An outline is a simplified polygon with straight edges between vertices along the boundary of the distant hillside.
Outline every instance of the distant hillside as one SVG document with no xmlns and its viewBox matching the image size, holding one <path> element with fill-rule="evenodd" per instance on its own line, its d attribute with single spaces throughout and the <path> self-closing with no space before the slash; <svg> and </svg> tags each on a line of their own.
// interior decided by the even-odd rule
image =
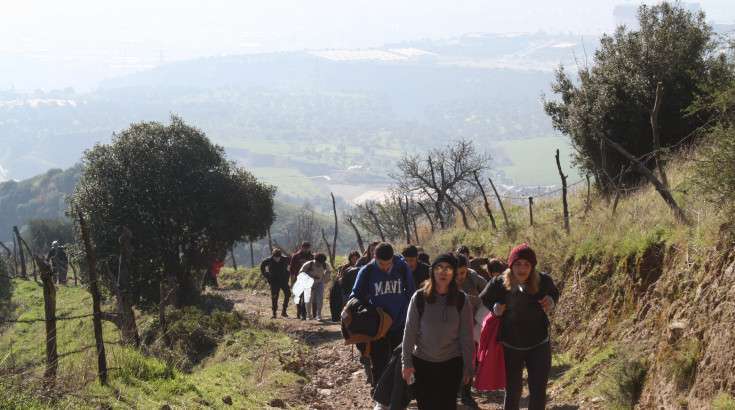
<svg viewBox="0 0 735 410">
<path fill-rule="evenodd" d="M 144 72 L 107 81 L 97 91 L 82 94 L 69 90 L 25 94 L 0 90 L 0 140 L 7 142 L 0 146 L 0 178 L 26 179 L 51 167 L 67 167 L 77 162 L 83 151 L 98 142 L 107 142 L 113 132 L 140 120 L 165 120 L 173 112 L 205 131 L 216 142 L 226 147 L 235 159 L 251 168 L 259 177 L 283 187 L 282 194 L 305 199 L 332 189 L 347 198 L 349 189 L 378 190 L 386 185 L 386 175 L 402 152 L 410 152 L 443 144 L 448 138 L 469 137 L 491 150 L 496 141 L 553 136 L 549 119 L 544 115 L 539 96 L 548 89 L 552 77 L 551 68 L 561 62 L 569 63 L 584 55 L 578 36 L 537 35 L 471 35 L 453 39 L 397 44 L 374 50 L 329 50 L 207 58 L 168 64 Z"/>
<path fill-rule="evenodd" d="M 12 181 L 5 182 L 0 184 L 0 241 L 7 241 L 12 238 L 11 231 L 13 226 L 21 226 L 31 219 L 52 219 L 64 217 L 64 212 L 67 207 L 66 198 L 72 191 L 81 174 L 81 166 L 76 166 L 64 171 L 57 169 L 50 170 L 43 174 L 20 182 Z"/>
<path fill-rule="evenodd" d="M 81 164 L 65 170 L 53 169 L 43 174 L 19 182 L 11 181 L 0 183 L 0 241 L 12 242 L 12 226 L 22 227 L 32 219 L 49 219 L 64 218 L 67 207 L 66 199 L 72 192 L 82 173 Z M 304 207 L 292 205 L 277 200 L 275 204 L 276 220 L 271 229 L 273 242 L 291 251 L 299 240 L 297 230 L 299 215 L 303 214 Z M 315 200 L 305 209 L 313 209 L 314 229 L 309 239 L 318 244 L 321 238 L 319 230 L 324 227 L 330 239 L 333 225 L 333 215 L 320 212 L 320 202 L 327 202 L 328 192 L 323 201 Z M 337 251 L 341 253 L 357 248 L 354 232 L 349 226 L 341 224 Z M 269 252 L 267 239 L 263 239 L 254 246 L 255 260 L 260 260 Z M 249 256 L 249 252 L 244 245 L 238 248 L 238 258 L 244 263 Z M 337 202 L 338 209 L 342 209 L 345 204 L 341 201 Z M 326 251 L 325 246 L 317 245 L 319 250 Z"/>
</svg>

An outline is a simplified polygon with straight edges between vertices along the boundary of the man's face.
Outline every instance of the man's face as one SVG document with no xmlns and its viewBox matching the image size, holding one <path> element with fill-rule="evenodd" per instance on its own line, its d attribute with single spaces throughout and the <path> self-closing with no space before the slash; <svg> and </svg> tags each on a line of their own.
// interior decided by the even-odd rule
<svg viewBox="0 0 735 410">
<path fill-rule="evenodd" d="M 376 259 L 376 261 L 380 270 L 387 273 L 391 270 L 393 263 L 392 259 L 390 260 L 386 260 Z"/>
<path fill-rule="evenodd" d="M 311 248 L 310 246 L 306 246 L 302 248 L 303 252 L 305 253 L 309 253 L 311 252 Z"/>
<path fill-rule="evenodd" d="M 279 255 L 277 255 L 273 257 L 274 261 L 279 262 L 281 258 L 281 256 Z"/>
<path fill-rule="evenodd" d="M 404 257 L 406 262 L 412 271 L 415 270 L 417 265 L 418 261 L 417 257 Z"/>
<path fill-rule="evenodd" d="M 456 279 L 455 277 L 456 282 L 460 285 L 464 282 L 467 277 L 468 273 L 468 268 L 466 267 L 459 267 L 457 270 Z"/>
</svg>

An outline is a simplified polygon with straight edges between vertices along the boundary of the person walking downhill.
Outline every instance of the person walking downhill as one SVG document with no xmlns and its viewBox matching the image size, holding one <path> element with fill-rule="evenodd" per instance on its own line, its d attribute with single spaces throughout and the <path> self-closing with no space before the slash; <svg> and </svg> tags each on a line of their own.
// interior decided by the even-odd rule
<svg viewBox="0 0 735 410">
<path fill-rule="evenodd" d="M 281 313 L 282 317 L 288 317 L 287 312 L 288 301 L 291 294 L 289 284 L 289 278 L 290 274 L 288 268 L 288 260 L 282 255 L 282 251 L 277 248 L 272 251 L 271 256 L 263 260 L 260 266 L 261 273 L 269 284 L 271 293 L 272 305 L 272 318 L 277 318 L 278 300 L 280 292 L 283 291 L 284 299 Z"/>
<path fill-rule="evenodd" d="M 500 340 L 503 346 L 506 380 L 504 410 L 518 410 L 522 391 L 522 378 L 524 366 L 528 373 L 528 382 L 530 397 L 528 410 L 540 410 L 546 407 L 546 391 L 551 364 L 551 351 L 549 333 L 549 319 L 547 315 L 558 301 L 560 294 L 549 274 L 536 272 L 537 258 L 535 252 L 525 243 L 513 248 L 508 258 L 508 269 L 502 274 L 492 279 L 480 296 L 484 305 L 501 318 L 500 331 Z"/>
<path fill-rule="evenodd" d="M 460 385 L 470 384 L 474 373 L 474 345 L 472 331 L 472 308 L 464 293 L 458 287 L 455 277 L 458 265 L 457 258 L 452 254 L 442 254 L 435 259 L 431 268 L 431 278 L 424 283 L 423 288 L 416 292 L 411 299 L 403 338 L 402 367 L 402 376 L 408 384 L 414 383 L 413 390 L 419 409 L 456 410 L 457 395 Z"/>
<path fill-rule="evenodd" d="M 430 274 L 429 273 L 430 267 L 426 264 L 418 260 L 418 254 L 419 256 L 418 248 L 414 245 L 409 245 L 403 249 L 402 254 L 412 273 L 414 280 L 416 289 L 420 288 L 425 280 L 429 279 Z"/>
<path fill-rule="evenodd" d="M 311 290 L 311 309 L 307 306 L 307 313 L 311 313 L 311 318 L 322 322 L 322 311 L 324 299 L 324 293 L 325 283 L 328 282 L 331 276 L 331 270 L 327 262 L 327 256 L 323 253 L 317 253 L 313 260 L 307 262 L 302 266 L 301 271 L 309 275 L 314 281 Z"/>
<path fill-rule="evenodd" d="M 362 303 L 370 304 L 385 311 L 392 318 L 392 325 L 386 336 L 370 343 L 369 355 L 370 359 L 371 381 L 374 387 L 389 362 L 393 349 L 401 344 L 409 302 L 415 290 L 413 277 L 410 270 L 402 258 L 394 254 L 394 248 L 389 243 L 381 243 L 375 247 L 375 258 L 369 263 L 360 269 L 350 297 L 359 299 Z"/>
<path fill-rule="evenodd" d="M 62 285 L 67 283 L 67 275 L 69 262 L 65 251 L 58 241 L 53 241 L 51 244 L 51 248 L 47 256 L 47 260 L 51 266 L 53 277 Z"/>
<path fill-rule="evenodd" d="M 313 255 L 311 251 L 311 244 L 308 242 L 303 242 L 300 247 L 298 251 L 291 255 L 289 266 L 290 280 L 291 287 L 295 283 L 297 275 L 299 274 L 300 270 L 304 263 L 308 261 L 313 259 Z"/>
<path fill-rule="evenodd" d="M 469 260 L 465 255 L 461 254 L 457 256 L 458 262 L 457 272 L 455 280 L 459 288 L 467 295 L 472 313 L 472 321 L 473 329 L 477 324 L 475 321 L 475 315 L 478 309 L 482 304 L 479 296 L 487 285 L 487 281 L 474 270 L 469 267 Z M 477 404 L 471 394 L 471 383 L 467 383 L 462 386 L 461 391 L 461 400 L 462 404 L 474 409 L 478 408 Z"/>
</svg>

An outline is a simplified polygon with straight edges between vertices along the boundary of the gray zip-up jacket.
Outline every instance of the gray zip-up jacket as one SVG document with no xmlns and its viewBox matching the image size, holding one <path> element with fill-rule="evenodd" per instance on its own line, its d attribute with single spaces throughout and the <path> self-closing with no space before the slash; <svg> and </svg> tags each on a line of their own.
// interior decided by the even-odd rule
<svg viewBox="0 0 735 410">
<path fill-rule="evenodd" d="M 464 376 L 472 376 L 474 372 L 474 352 L 473 329 L 472 307 L 468 297 L 464 295 L 465 301 L 460 313 L 455 305 L 446 305 L 447 296 L 436 295 L 435 303 L 425 302 L 423 315 L 419 314 L 416 303 L 416 299 L 420 293 L 416 292 L 411 299 L 409 306 L 403 341 L 402 368 L 413 368 L 413 355 L 423 360 L 431 362 L 442 362 L 462 356 L 464 364 Z"/>
</svg>

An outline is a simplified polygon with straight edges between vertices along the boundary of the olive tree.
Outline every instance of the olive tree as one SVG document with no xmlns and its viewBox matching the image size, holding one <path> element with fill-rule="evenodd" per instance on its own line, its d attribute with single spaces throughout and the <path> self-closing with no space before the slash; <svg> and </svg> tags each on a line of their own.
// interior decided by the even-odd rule
<svg viewBox="0 0 735 410">
<path fill-rule="evenodd" d="M 94 243 L 100 270 L 107 273 L 108 285 L 114 285 L 120 250 L 119 238 L 124 231 L 129 231 L 131 250 L 126 269 L 128 278 L 121 284 L 136 304 L 157 302 L 159 298 L 159 285 L 162 280 L 173 286 L 174 299 L 178 305 L 193 304 L 199 295 L 198 276 L 216 259 L 222 259 L 235 242 L 263 237 L 274 220 L 273 203 L 275 188 L 259 182 L 251 173 L 226 160 L 223 148 L 212 144 L 202 131 L 186 124 L 180 118 L 173 116 L 169 125 L 153 122 L 137 123 L 114 135 L 111 144 L 98 144 L 83 155 L 83 173 L 71 200 L 72 216 L 81 211 L 88 223 L 91 238 Z"/>
</svg>

